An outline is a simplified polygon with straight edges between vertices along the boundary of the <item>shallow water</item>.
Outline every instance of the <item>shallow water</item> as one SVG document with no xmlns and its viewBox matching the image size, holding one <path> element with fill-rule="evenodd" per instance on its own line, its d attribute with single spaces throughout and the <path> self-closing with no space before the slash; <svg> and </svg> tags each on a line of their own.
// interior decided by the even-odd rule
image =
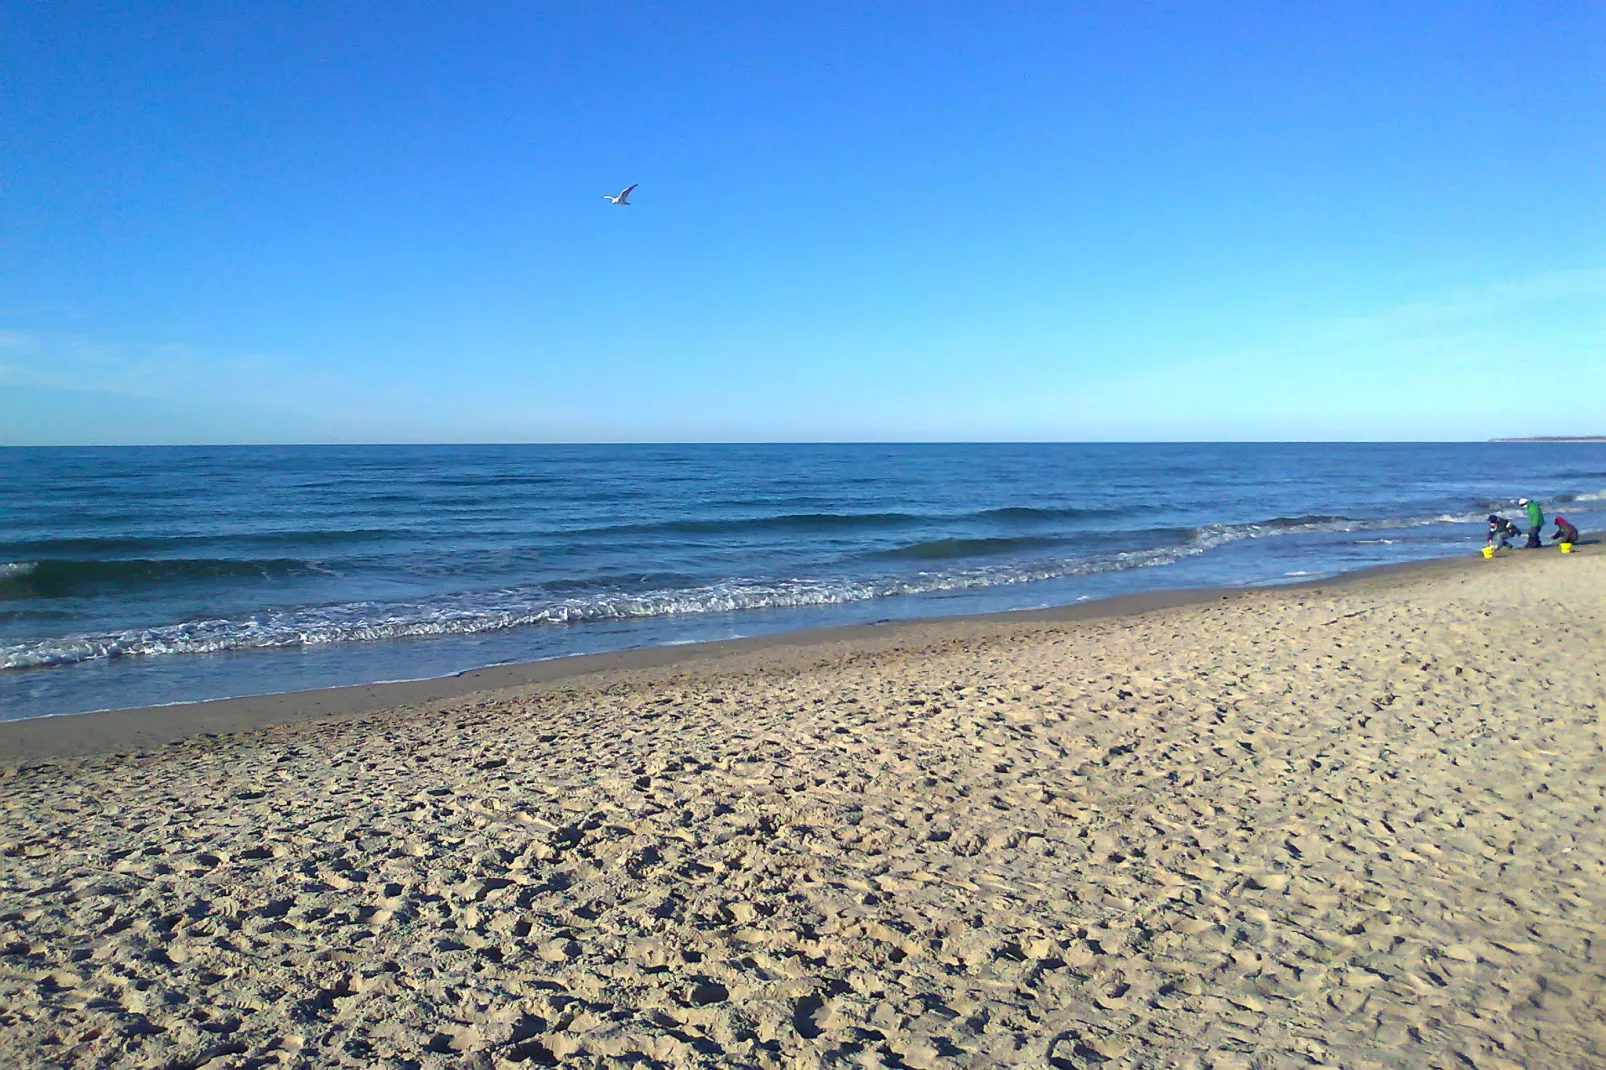
<svg viewBox="0 0 1606 1070">
<path fill-rule="evenodd" d="M 1606 444 L 972 445 L 260 447 L 0 449 L 0 719 L 436 675 L 493 663 L 877 620 L 1053 605 L 1156 588 L 1277 583 L 1375 565 L 1476 551 L 1490 510 L 1518 516 L 1514 498 L 1534 495 L 1588 531 L 1606 524 Z"/>
</svg>

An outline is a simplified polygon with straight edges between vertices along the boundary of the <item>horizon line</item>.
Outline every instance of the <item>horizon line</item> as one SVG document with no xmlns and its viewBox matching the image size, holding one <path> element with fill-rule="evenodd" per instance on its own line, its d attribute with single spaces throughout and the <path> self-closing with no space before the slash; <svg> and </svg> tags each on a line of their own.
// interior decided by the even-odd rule
<svg viewBox="0 0 1606 1070">
<path fill-rule="evenodd" d="M 1329 438 L 1293 439 L 767 439 L 617 439 L 571 440 L 288 441 L 208 442 L 0 443 L 0 449 L 118 449 L 384 447 L 520 446 L 768 446 L 880 445 L 885 446 L 1039 445 L 1371 445 L 1550 444 L 1606 443 L 1606 435 L 1580 435 L 1572 436 L 1526 436 L 1477 439 L 1351 439 Z"/>
</svg>

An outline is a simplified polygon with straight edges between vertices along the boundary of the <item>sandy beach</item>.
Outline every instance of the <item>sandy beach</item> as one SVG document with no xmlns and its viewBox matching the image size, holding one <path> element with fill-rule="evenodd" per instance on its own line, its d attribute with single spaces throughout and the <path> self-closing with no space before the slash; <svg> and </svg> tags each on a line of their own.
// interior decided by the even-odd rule
<svg viewBox="0 0 1606 1070">
<path fill-rule="evenodd" d="M 908 1067 L 1606 1067 L 1606 730 L 1606 552 L 1592 544 L 1567 557 L 1547 550 L 1287 590 L 1253 591 L 1120 616 L 1042 614 L 935 622 L 619 663 L 552 678 L 473 677 L 449 691 L 373 692 L 367 701 L 286 695 L 260 728 L 261 707 L 0 727 L 0 1064 L 81 1067 L 903 1066 Z"/>
</svg>

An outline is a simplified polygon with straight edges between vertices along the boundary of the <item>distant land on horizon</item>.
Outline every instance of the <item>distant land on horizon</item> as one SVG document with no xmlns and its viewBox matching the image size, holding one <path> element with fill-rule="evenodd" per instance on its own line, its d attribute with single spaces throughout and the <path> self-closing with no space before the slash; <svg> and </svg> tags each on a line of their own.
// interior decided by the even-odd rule
<svg viewBox="0 0 1606 1070">
<path fill-rule="evenodd" d="M 1489 442 L 1500 443 L 1546 442 L 1553 443 L 1606 442 L 1606 435 L 1583 435 L 1581 436 L 1540 436 L 1490 439 Z"/>
</svg>

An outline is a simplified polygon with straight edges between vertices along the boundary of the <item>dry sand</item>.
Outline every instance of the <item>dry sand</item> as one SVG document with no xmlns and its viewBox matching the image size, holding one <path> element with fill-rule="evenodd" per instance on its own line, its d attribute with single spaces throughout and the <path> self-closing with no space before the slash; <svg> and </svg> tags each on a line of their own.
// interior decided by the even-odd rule
<svg viewBox="0 0 1606 1070">
<path fill-rule="evenodd" d="M 1606 1067 L 1606 750 L 1606 553 L 1545 554 L 1088 621 L 974 620 L 745 652 L 441 700 L 412 709 L 182 741 L 124 757 L 11 761 L 0 776 L 0 1062 L 22 1066 L 218 1067 L 790 1066 L 1269 1067 Z"/>
</svg>

